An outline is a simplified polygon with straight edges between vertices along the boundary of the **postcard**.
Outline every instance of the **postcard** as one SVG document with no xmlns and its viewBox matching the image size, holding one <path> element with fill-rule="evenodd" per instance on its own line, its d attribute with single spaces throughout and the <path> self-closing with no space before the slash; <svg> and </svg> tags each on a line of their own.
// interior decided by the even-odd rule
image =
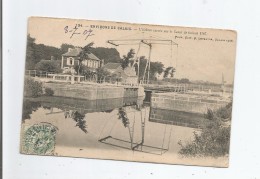
<svg viewBox="0 0 260 179">
<path fill-rule="evenodd" d="M 229 163 L 233 92 L 234 73 L 237 32 L 230 30 L 153 25 L 87 20 L 37 17 L 30 17 L 28 21 L 27 46 L 25 64 L 23 110 L 21 120 L 20 152 L 23 154 L 49 156 L 62 156 L 142 162 L 220 167 L 228 167 Z"/>
</svg>

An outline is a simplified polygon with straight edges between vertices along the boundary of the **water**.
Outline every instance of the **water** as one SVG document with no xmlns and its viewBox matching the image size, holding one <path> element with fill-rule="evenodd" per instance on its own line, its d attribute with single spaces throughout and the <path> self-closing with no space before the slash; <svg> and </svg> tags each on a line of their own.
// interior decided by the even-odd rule
<svg viewBox="0 0 260 179">
<path fill-rule="evenodd" d="M 157 109 L 151 109 L 149 105 L 143 105 L 143 98 L 125 98 L 91 101 L 68 98 L 54 97 L 45 97 L 24 99 L 23 120 L 22 126 L 29 126 L 43 122 L 52 124 L 59 129 L 56 135 L 55 155 L 68 156 L 79 156 L 96 158 L 100 158 L 133 160 L 133 157 L 141 154 L 132 154 L 133 151 L 142 153 L 146 162 L 152 159 L 146 158 L 146 155 L 156 155 L 161 156 L 169 153 L 177 155 L 180 148 L 178 144 L 179 140 L 186 141 L 193 139 L 193 132 L 197 130 L 187 125 L 180 125 L 180 121 L 184 118 L 184 123 L 189 124 L 195 123 L 188 120 L 192 116 L 184 113 L 179 113 L 176 111 L 165 111 Z M 155 114 L 165 117 L 161 120 L 154 120 Z M 175 121 L 175 123 L 165 123 L 165 120 Z M 143 161 L 137 157 L 135 160 Z M 115 150 L 117 153 L 116 157 L 114 154 Z M 129 157 L 125 156 L 130 152 Z"/>
</svg>

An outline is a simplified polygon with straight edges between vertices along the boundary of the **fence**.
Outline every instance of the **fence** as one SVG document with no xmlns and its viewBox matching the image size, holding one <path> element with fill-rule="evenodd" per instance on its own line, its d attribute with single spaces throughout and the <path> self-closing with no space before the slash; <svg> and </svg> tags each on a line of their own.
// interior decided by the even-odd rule
<svg viewBox="0 0 260 179">
<path fill-rule="evenodd" d="M 36 77 L 47 78 L 52 78 L 48 75 L 53 74 L 55 73 L 51 72 L 44 71 L 32 70 L 26 70 L 25 73 L 26 76 Z"/>
<path fill-rule="evenodd" d="M 181 92 L 194 91 L 206 92 L 209 93 L 222 92 L 230 94 L 234 93 L 233 92 L 233 88 L 231 87 L 224 87 L 220 85 L 208 85 L 190 84 L 169 84 L 165 85 L 151 84 L 146 84 L 141 82 L 140 85 L 142 85 L 146 90 L 150 90 L 160 92 L 165 92 L 163 91 L 172 92 L 178 92 L 183 91 Z"/>
</svg>

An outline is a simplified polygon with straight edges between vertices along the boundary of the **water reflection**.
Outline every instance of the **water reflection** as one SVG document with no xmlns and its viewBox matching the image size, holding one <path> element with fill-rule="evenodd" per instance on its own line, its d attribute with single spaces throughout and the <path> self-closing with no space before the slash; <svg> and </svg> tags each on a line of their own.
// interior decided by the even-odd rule
<svg viewBox="0 0 260 179">
<path fill-rule="evenodd" d="M 119 114 L 124 112 L 124 107 L 129 106 L 140 106 L 142 103 L 142 99 L 138 98 L 121 98 L 115 99 L 93 100 L 83 100 L 71 98 L 51 97 L 45 96 L 37 98 L 25 98 L 23 105 L 23 111 L 22 120 L 31 119 L 31 114 L 39 108 L 44 108 L 42 109 L 50 110 L 47 114 L 53 114 L 57 113 L 64 112 L 64 118 L 72 118 L 76 122 L 76 126 L 80 128 L 83 132 L 87 133 L 87 127 L 86 123 L 85 114 L 89 113 L 100 112 L 111 113 L 115 109 L 119 109 Z M 55 108 L 59 109 L 62 111 L 55 112 L 52 110 Z M 122 115 L 121 114 L 121 119 L 126 120 Z M 126 125 L 128 124 L 123 124 Z"/>
<path fill-rule="evenodd" d="M 95 100 L 83 100 L 71 98 L 51 97 L 44 96 L 37 98 L 25 98 L 23 105 L 23 111 L 22 120 L 29 119 L 32 113 L 36 111 L 40 107 L 48 109 L 50 114 L 54 114 L 53 108 L 57 108 L 64 112 L 64 117 L 73 119 L 77 122 L 76 126 L 86 133 L 86 123 L 85 114 L 90 113 L 100 112 L 111 113 L 114 109 L 118 109 L 118 117 L 126 128 L 129 122 L 129 121 L 124 107 L 129 106 L 140 111 L 144 106 L 143 101 L 146 102 L 141 98 L 119 98 L 115 99 Z M 149 108 L 149 121 L 152 122 L 167 124 L 189 127 L 194 128 L 200 128 L 201 124 L 205 121 L 203 114 L 198 114 L 180 111 L 168 110 L 150 107 L 149 104 L 145 103 Z"/>
<path fill-rule="evenodd" d="M 206 119 L 205 119 L 203 114 L 193 113 L 181 111 L 171 110 L 155 108 L 151 107 L 150 110 L 149 121 L 154 122 L 173 125 L 182 126 L 193 128 L 201 128 L 202 124 L 206 122 Z"/>
<path fill-rule="evenodd" d="M 69 98 L 53 97 L 42 96 L 38 98 L 26 98 L 24 102 L 23 119 L 25 123 L 30 125 L 41 122 L 48 122 L 58 127 L 59 129 L 56 146 L 78 147 L 79 148 L 90 148 L 111 149 L 111 146 L 161 155 L 162 154 L 169 150 L 171 137 L 172 125 L 180 125 L 180 122 L 173 122 L 176 121 L 181 121 L 182 116 L 184 116 L 183 121 L 186 123 L 193 123 L 187 120 L 192 116 L 185 116 L 186 114 L 168 112 L 158 109 L 151 108 L 147 103 L 143 104 L 143 99 L 137 98 L 126 98 L 103 100 L 98 100 L 92 101 Z M 192 135 L 193 129 L 181 129 L 177 135 L 188 134 Z M 54 149 L 60 152 L 64 152 L 63 149 L 58 147 L 59 148 Z M 179 149 L 175 145 L 175 150 Z M 193 125 L 189 125 L 189 127 L 194 127 Z M 179 131 L 178 127 L 175 131 Z M 164 116 L 160 118 L 157 116 Z"/>
<path fill-rule="evenodd" d="M 87 133 L 87 128 L 86 130 L 87 126 L 86 125 L 85 114 L 81 114 L 80 112 L 76 111 L 75 110 L 72 114 L 72 119 L 76 122 L 76 126 L 80 128 L 83 132 Z"/>
<path fill-rule="evenodd" d="M 40 101 L 36 101 L 24 100 L 23 105 L 22 121 L 24 122 L 25 119 L 30 119 L 31 117 L 29 116 L 33 113 L 32 112 L 37 110 L 41 105 Z"/>
<path fill-rule="evenodd" d="M 118 119 L 122 120 L 122 122 L 124 126 L 124 127 L 128 127 L 129 123 L 129 120 L 126 113 L 125 109 L 121 107 L 121 108 L 118 109 Z"/>
</svg>

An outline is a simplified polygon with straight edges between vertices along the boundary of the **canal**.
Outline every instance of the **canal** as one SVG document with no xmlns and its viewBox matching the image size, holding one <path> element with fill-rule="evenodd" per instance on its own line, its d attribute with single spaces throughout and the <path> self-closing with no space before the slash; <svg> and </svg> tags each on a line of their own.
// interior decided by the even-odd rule
<svg viewBox="0 0 260 179">
<path fill-rule="evenodd" d="M 180 150 L 179 141 L 189 141 L 193 139 L 193 134 L 195 131 L 199 132 L 198 124 L 204 120 L 202 116 L 191 117 L 194 115 L 188 113 L 151 108 L 148 102 L 144 103 L 142 98 L 123 98 L 91 101 L 69 98 L 43 96 L 36 98 L 25 98 L 24 101 L 22 124 L 22 136 L 25 128 L 32 125 L 42 123 L 47 123 L 55 126 L 58 130 L 56 136 L 54 155 L 61 156 L 67 156 L 97 158 L 123 160 L 142 161 L 164 163 L 172 163 L 173 161 L 181 163 L 186 161 L 179 158 L 178 151 Z M 155 118 L 156 115 L 161 118 Z"/>
</svg>

